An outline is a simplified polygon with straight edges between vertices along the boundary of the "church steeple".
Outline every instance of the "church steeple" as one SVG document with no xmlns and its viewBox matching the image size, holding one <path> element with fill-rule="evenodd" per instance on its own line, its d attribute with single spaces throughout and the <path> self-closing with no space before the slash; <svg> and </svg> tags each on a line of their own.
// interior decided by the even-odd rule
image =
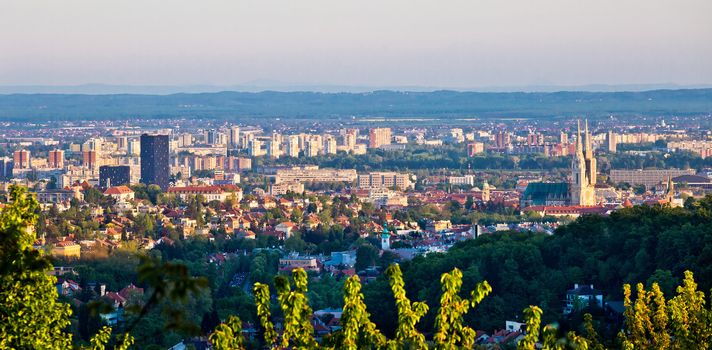
<svg viewBox="0 0 712 350">
<path fill-rule="evenodd" d="M 593 156 L 592 148 L 591 143 L 591 137 L 589 133 L 588 125 L 588 121 L 586 118 L 585 123 L 585 155 L 586 159 L 591 159 Z"/>
<path fill-rule="evenodd" d="M 577 120 L 577 129 L 576 148 L 576 153 L 579 154 L 583 154 L 582 148 L 581 131 L 580 124 L 580 120 Z"/>
</svg>

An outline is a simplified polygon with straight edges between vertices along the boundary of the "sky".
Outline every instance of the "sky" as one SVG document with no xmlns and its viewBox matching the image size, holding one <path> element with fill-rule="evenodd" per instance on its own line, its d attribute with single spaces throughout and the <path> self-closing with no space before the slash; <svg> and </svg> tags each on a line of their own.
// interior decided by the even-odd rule
<svg viewBox="0 0 712 350">
<path fill-rule="evenodd" d="M 443 87 L 464 89 L 488 87 L 542 85 L 573 86 L 595 84 L 671 84 L 691 85 L 712 83 L 712 0 L 273 0 L 121 0 L 1 0 L 0 5 L 0 85 L 75 85 L 93 83 L 127 85 L 228 85 L 267 83 L 388 87 L 393 86 Z"/>
</svg>

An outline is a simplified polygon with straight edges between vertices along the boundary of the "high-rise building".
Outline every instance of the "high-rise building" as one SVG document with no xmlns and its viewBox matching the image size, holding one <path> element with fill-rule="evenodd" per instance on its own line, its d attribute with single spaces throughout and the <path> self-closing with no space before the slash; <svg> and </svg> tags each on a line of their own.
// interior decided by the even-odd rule
<svg viewBox="0 0 712 350">
<path fill-rule="evenodd" d="M 128 138 L 125 136 L 119 136 L 121 137 L 117 137 L 116 140 L 117 148 L 122 151 L 124 151 L 127 149 L 128 145 Z"/>
<path fill-rule="evenodd" d="M 511 136 L 508 132 L 500 131 L 495 136 L 495 147 L 500 150 L 503 149 L 509 148 L 511 144 Z"/>
<path fill-rule="evenodd" d="M 370 129 L 369 136 L 369 148 L 377 148 L 386 145 L 391 144 L 391 128 L 374 128 Z"/>
<path fill-rule="evenodd" d="M 213 145 L 217 143 L 217 134 L 215 130 L 213 129 L 205 131 L 205 136 L 204 134 L 205 139 L 205 143 L 208 145 Z"/>
<path fill-rule="evenodd" d="M 481 142 L 475 142 L 467 145 L 467 147 L 468 157 L 472 157 L 476 155 L 484 152 L 484 144 Z"/>
<path fill-rule="evenodd" d="M 617 148 L 617 142 L 616 137 L 617 137 L 613 131 L 608 131 L 606 135 L 606 139 L 607 151 L 610 153 L 615 153 Z"/>
<path fill-rule="evenodd" d="M 279 158 L 281 155 L 280 146 L 280 142 L 276 140 L 273 138 L 272 140 L 268 141 L 267 148 L 267 155 L 271 158 Z"/>
<path fill-rule="evenodd" d="M 87 168 L 94 169 L 97 165 L 97 152 L 95 151 L 83 151 L 83 166 Z"/>
<path fill-rule="evenodd" d="M 539 146 L 544 144 L 544 135 L 540 133 L 531 133 L 527 135 L 527 145 L 530 146 Z"/>
<path fill-rule="evenodd" d="M 347 150 L 353 150 L 355 147 L 357 138 L 356 133 L 346 132 L 343 137 L 344 139 L 344 146 L 345 146 Z M 350 129 L 348 130 L 352 130 L 354 129 Z"/>
<path fill-rule="evenodd" d="M 254 139 L 250 141 L 249 145 L 248 154 L 253 157 L 260 156 L 264 155 L 262 148 L 262 143 L 264 143 L 260 140 Z"/>
<path fill-rule="evenodd" d="M 155 184 L 161 187 L 164 191 L 168 189 L 169 185 L 169 176 L 170 172 L 169 165 L 169 139 L 168 135 L 153 135 L 143 134 L 140 139 L 141 157 L 141 183 L 148 184 Z"/>
<path fill-rule="evenodd" d="M 255 134 L 252 132 L 242 132 L 240 138 L 240 148 L 245 149 L 249 148 L 251 144 L 255 137 Z"/>
<path fill-rule="evenodd" d="M 295 158 L 299 156 L 300 149 L 299 144 L 299 136 L 297 135 L 290 135 L 287 140 L 286 147 L 286 152 L 287 156 Z"/>
<path fill-rule="evenodd" d="M 101 166 L 99 169 L 99 188 L 106 189 L 115 186 L 127 185 L 131 183 L 130 166 L 126 165 L 124 166 Z"/>
<path fill-rule="evenodd" d="M 230 128 L 229 139 L 229 143 L 231 147 L 235 148 L 239 147 L 240 139 L 240 127 L 238 126 L 233 126 Z"/>
<path fill-rule="evenodd" d="M 314 157 L 318 156 L 321 146 L 319 141 L 316 137 L 312 137 L 307 140 L 306 145 L 304 152 L 306 157 Z"/>
<path fill-rule="evenodd" d="M 563 145 L 567 145 L 568 143 L 568 134 L 562 131 L 560 133 L 559 139 L 559 143 Z"/>
<path fill-rule="evenodd" d="M 139 156 L 141 153 L 141 148 L 140 141 L 136 139 L 133 139 L 128 142 L 127 154 L 130 155 L 135 156 Z"/>
<path fill-rule="evenodd" d="M 0 157 L 0 180 L 7 180 L 11 178 L 12 178 L 13 172 L 14 164 L 13 160 L 8 157 Z"/>
<path fill-rule="evenodd" d="M 62 150 L 50 150 L 48 156 L 48 167 L 51 168 L 63 168 L 64 166 L 64 151 Z"/>
<path fill-rule="evenodd" d="M 572 176 L 570 189 L 571 195 L 571 201 L 573 205 L 588 206 L 592 206 L 596 204 L 596 196 L 595 189 L 597 172 L 596 165 L 596 160 L 593 156 L 593 152 L 591 143 L 591 139 L 588 128 L 588 123 L 586 120 L 585 131 L 585 136 L 582 143 L 580 124 L 577 129 L 576 151 L 572 160 Z"/>
<path fill-rule="evenodd" d="M 337 152 L 337 145 L 336 138 L 330 135 L 329 135 L 325 137 L 324 142 L 325 147 L 324 148 L 326 154 L 336 154 Z"/>
<path fill-rule="evenodd" d="M 26 150 L 18 150 L 14 152 L 13 160 L 14 162 L 14 168 L 17 169 L 27 169 L 31 168 L 31 156 L 30 151 Z"/>
</svg>

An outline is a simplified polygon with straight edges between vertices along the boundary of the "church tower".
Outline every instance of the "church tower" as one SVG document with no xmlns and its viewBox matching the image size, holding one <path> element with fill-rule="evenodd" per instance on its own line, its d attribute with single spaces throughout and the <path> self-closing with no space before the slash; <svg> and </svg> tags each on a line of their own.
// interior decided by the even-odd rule
<svg viewBox="0 0 712 350">
<path fill-rule="evenodd" d="M 387 227 L 387 223 L 383 223 L 383 231 L 381 235 L 381 249 L 384 250 L 390 250 L 390 234 Z"/>
<path fill-rule="evenodd" d="M 572 170 L 570 187 L 571 205 L 592 206 L 596 204 L 595 188 L 596 178 L 596 160 L 593 155 L 593 151 L 591 143 L 591 139 L 588 128 L 588 121 L 585 122 L 585 135 L 582 140 L 580 122 L 578 120 L 577 125 L 576 150 L 572 160 Z"/>
</svg>

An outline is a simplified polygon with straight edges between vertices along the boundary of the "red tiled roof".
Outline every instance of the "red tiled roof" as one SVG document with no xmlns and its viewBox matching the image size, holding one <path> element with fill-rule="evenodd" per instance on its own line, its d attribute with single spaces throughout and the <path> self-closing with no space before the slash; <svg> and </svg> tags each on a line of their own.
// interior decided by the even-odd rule
<svg viewBox="0 0 712 350">
<path fill-rule="evenodd" d="M 132 193 L 135 192 L 126 186 L 114 186 L 116 187 L 111 187 L 107 189 L 104 193 L 104 194 L 109 195 L 116 195 Z"/>
</svg>

